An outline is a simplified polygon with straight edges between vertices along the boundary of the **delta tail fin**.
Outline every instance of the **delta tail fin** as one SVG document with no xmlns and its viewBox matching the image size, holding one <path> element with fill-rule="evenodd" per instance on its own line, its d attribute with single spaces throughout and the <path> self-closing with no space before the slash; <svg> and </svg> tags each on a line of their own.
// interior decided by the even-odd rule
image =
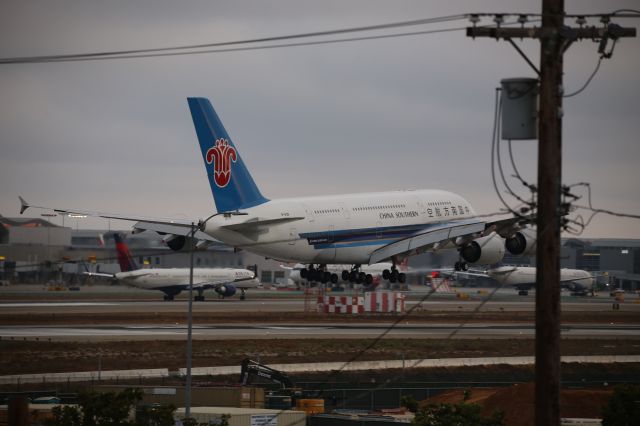
<svg viewBox="0 0 640 426">
<path fill-rule="evenodd" d="M 112 236 L 114 237 L 118 261 L 122 272 L 127 272 L 139 269 L 132 257 L 127 244 L 123 240 L 120 234 L 116 233 Z"/>
<path fill-rule="evenodd" d="M 205 98 L 187 98 L 200 146 L 217 211 L 226 212 L 252 207 L 268 201 L 260 192 L 228 134 L 209 100 Z"/>
</svg>

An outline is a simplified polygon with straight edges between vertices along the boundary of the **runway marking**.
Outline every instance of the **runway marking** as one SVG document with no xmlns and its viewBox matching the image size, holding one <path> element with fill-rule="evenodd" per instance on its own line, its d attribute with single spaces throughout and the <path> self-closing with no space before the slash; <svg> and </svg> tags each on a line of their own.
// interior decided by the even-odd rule
<svg viewBox="0 0 640 426">
<path fill-rule="evenodd" d="M 256 326 L 255 328 L 261 329 L 276 330 L 325 330 L 333 328 L 334 327 L 326 326 L 320 326 L 316 327 L 312 326 Z"/>
<path fill-rule="evenodd" d="M 0 308 L 28 307 L 68 307 L 91 306 L 112 306 L 119 305 L 118 303 L 98 302 L 34 302 L 30 303 L 0 303 Z"/>
<path fill-rule="evenodd" d="M 34 327 L 32 328 L 18 328 L 2 330 L 1 333 L 2 337 L 48 337 L 91 336 L 134 336 L 157 335 L 181 335 L 186 333 L 183 331 L 177 331 L 129 330 L 114 329 L 110 330 L 91 328 L 59 328 L 55 327 L 47 328 L 40 328 Z"/>
</svg>

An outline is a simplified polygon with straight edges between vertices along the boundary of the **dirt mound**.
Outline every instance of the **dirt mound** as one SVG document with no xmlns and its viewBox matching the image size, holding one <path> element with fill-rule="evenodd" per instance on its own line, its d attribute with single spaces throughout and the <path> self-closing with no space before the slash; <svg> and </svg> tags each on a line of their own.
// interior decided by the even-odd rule
<svg viewBox="0 0 640 426">
<path fill-rule="evenodd" d="M 532 382 L 505 388 L 483 389 L 472 389 L 468 391 L 466 402 L 482 405 L 484 415 L 489 415 L 495 410 L 502 410 L 505 414 L 505 425 L 534 426 L 534 396 L 535 386 Z M 612 393 L 612 389 L 561 389 L 560 410 L 562 418 L 600 418 L 603 406 L 606 405 Z M 455 404 L 464 401 L 465 390 L 453 390 L 433 397 L 423 401 L 421 405 L 432 403 L 450 403 Z"/>
</svg>

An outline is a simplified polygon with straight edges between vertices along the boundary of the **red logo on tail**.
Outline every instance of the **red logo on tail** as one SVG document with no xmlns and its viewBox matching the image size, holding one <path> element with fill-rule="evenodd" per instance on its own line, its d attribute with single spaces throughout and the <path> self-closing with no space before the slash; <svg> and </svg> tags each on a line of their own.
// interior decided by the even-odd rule
<svg viewBox="0 0 640 426">
<path fill-rule="evenodd" d="M 225 187 L 229 183 L 231 176 L 231 162 L 237 162 L 237 154 L 235 148 L 229 145 L 228 139 L 217 139 L 214 146 L 207 151 L 206 156 L 206 162 L 209 164 L 214 163 L 214 180 L 217 186 L 221 188 Z"/>
</svg>

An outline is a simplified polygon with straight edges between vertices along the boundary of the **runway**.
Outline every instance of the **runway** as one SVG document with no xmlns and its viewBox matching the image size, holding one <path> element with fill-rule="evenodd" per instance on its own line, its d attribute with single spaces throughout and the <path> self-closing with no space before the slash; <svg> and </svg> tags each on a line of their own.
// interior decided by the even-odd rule
<svg viewBox="0 0 640 426">
<path fill-rule="evenodd" d="M 8 302 L 0 303 L 0 314 L 52 314 L 75 313 L 178 313 L 187 311 L 187 302 L 182 299 L 170 302 L 158 301 L 116 301 L 94 302 Z M 463 312 L 469 312 L 478 310 L 482 312 L 533 312 L 535 308 L 535 300 L 531 296 L 514 301 L 510 299 L 501 300 L 497 299 L 486 301 L 481 298 L 466 300 L 449 299 L 441 298 L 420 302 L 416 300 L 407 300 L 406 305 L 407 309 L 415 308 L 436 312 L 448 311 Z M 195 313 L 220 312 L 303 312 L 305 303 L 302 299 L 273 299 L 241 300 L 235 299 L 217 300 L 213 299 L 192 304 Z M 562 305 L 562 311 L 581 312 L 611 311 L 613 301 L 604 299 L 595 299 L 575 298 L 578 300 L 564 301 Z M 638 313 L 640 318 L 640 303 L 625 302 L 620 307 L 625 311 Z M 313 299 L 310 303 L 315 307 L 317 301 Z"/>
<path fill-rule="evenodd" d="M 309 339 L 376 338 L 382 335 L 386 338 L 410 338 L 419 339 L 442 338 L 532 338 L 535 334 L 532 317 L 535 307 L 535 295 L 519 296 L 509 290 L 501 289 L 491 295 L 491 289 L 466 289 L 469 299 L 460 299 L 451 294 L 429 294 L 426 288 L 406 293 L 406 309 L 420 314 L 409 321 L 402 321 L 391 329 L 386 328 L 399 317 L 389 316 L 344 323 L 347 317 L 338 314 L 324 316 L 320 322 L 317 316 L 304 317 L 305 305 L 312 312 L 316 311 L 316 296 L 305 298 L 301 293 L 263 290 L 248 292 L 248 300 L 212 298 L 193 304 L 193 313 L 201 320 L 194 322 L 194 339 Z M 109 286 L 85 288 L 81 291 L 51 294 L 35 286 L 16 286 L 11 289 L 0 289 L 0 338 L 26 340 L 140 340 L 185 339 L 188 304 L 184 298 L 169 302 L 159 300 L 160 292 L 136 291 Z M 640 304 L 633 297 L 620 304 L 621 317 L 612 311 L 613 299 L 605 295 L 594 297 L 577 297 L 562 295 L 562 311 L 575 314 L 578 324 L 562 325 L 562 337 L 567 338 L 640 338 Z M 587 324 L 589 312 L 602 318 L 621 318 L 621 320 Z M 472 315 L 492 313 L 485 321 Z M 287 320 L 286 313 L 296 313 L 296 320 Z M 510 318 L 520 318 L 520 322 L 509 322 Z M 103 317 L 95 323 L 92 315 Z M 275 313 L 278 319 L 262 314 Z M 261 319 L 261 323 L 243 317 Z"/>
<path fill-rule="evenodd" d="M 472 324 L 398 324 L 392 327 L 386 324 L 367 323 L 363 324 L 339 324 L 309 324 L 301 325 L 279 324 L 221 324 L 193 325 L 193 338 L 210 340 L 249 339 L 328 339 L 355 338 L 409 338 L 418 339 L 441 338 L 490 338 L 497 339 L 532 338 L 535 334 L 535 327 L 531 324 L 476 323 Z M 0 326 L 0 335 L 1 339 L 54 340 L 122 340 L 173 339 L 182 340 L 186 338 L 186 327 L 183 323 L 174 325 L 116 325 L 94 326 Z M 640 325 L 621 325 L 574 324 L 561 327 L 562 338 L 588 338 L 592 339 L 607 338 L 640 338 Z"/>
<path fill-rule="evenodd" d="M 0 315 L 94 313 L 178 313 L 187 311 L 187 301 L 184 295 L 174 301 L 168 302 L 162 300 L 162 293 L 158 291 L 148 291 L 112 286 L 97 286 L 84 288 L 79 292 L 59 292 L 55 293 L 44 291 L 41 286 L 16 286 L 12 287 L 0 287 Z M 535 308 L 535 292 L 531 292 L 528 296 L 519 296 L 511 289 L 500 289 L 492 294 L 495 289 L 457 289 L 469 299 L 465 300 L 453 294 L 429 293 L 430 289 L 426 287 L 419 287 L 405 293 L 407 309 L 418 309 L 436 312 L 469 312 L 478 310 L 480 312 L 533 312 Z M 286 291 L 252 290 L 247 293 L 247 300 L 240 300 L 236 297 L 227 299 L 219 299 L 207 293 L 207 301 L 194 303 L 193 308 L 195 313 L 236 312 L 304 312 L 305 298 L 302 292 Z M 576 297 L 563 293 L 561 300 L 563 312 L 596 312 L 611 311 L 614 300 L 606 294 L 601 294 L 595 297 Z M 629 295 L 626 301 L 620 303 L 621 309 L 627 312 L 636 312 L 640 316 L 640 300 L 637 295 Z M 315 307 L 317 296 L 313 295 L 306 300 L 307 305 Z M 348 292 L 332 293 L 337 296 L 352 294 Z"/>
</svg>

